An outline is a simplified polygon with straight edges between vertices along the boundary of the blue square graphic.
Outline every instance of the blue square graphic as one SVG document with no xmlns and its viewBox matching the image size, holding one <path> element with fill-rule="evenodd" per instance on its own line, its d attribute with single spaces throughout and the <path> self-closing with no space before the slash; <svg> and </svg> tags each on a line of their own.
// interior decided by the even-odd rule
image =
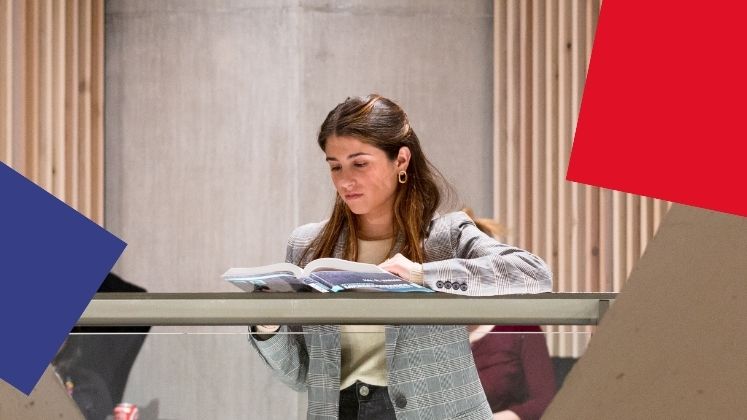
<svg viewBox="0 0 747 420">
<path fill-rule="evenodd" d="M 2 288 L 0 295 L 0 322 L 3 332 L 3 343 L 0 347 L 0 378 L 26 394 L 30 394 L 37 382 L 104 279 L 126 247 L 126 243 L 99 226 L 0 161 L 0 284 Z"/>
</svg>

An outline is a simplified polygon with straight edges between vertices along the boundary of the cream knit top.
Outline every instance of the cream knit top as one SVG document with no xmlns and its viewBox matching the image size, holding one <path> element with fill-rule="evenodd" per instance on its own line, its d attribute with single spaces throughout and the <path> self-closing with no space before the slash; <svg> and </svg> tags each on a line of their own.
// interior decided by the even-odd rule
<svg viewBox="0 0 747 420">
<path fill-rule="evenodd" d="M 357 380 L 373 385 L 387 386 L 387 370 L 385 354 L 385 337 L 383 325 L 342 325 L 340 338 L 341 352 L 340 388 L 343 389 L 353 384 Z M 392 238 L 380 240 L 358 240 L 358 261 L 378 265 L 386 260 L 392 243 Z"/>
</svg>

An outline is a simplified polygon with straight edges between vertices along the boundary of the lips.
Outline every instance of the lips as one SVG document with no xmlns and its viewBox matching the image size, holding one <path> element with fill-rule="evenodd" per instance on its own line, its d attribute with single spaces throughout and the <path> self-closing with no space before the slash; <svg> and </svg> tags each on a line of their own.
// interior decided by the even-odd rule
<svg viewBox="0 0 747 420">
<path fill-rule="evenodd" d="M 345 194 L 344 196 L 345 200 L 353 200 L 362 197 L 363 194 L 361 193 L 353 193 L 349 194 Z"/>
</svg>

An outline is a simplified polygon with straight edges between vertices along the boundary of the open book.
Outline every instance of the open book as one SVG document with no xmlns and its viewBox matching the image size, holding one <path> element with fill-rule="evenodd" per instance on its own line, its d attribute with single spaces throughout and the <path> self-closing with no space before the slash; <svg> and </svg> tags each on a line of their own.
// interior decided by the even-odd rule
<svg viewBox="0 0 747 420">
<path fill-rule="evenodd" d="M 365 291 L 412 292 L 433 292 L 428 288 L 405 280 L 375 265 L 355 262 L 334 258 L 321 258 L 311 262 L 303 269 L 290 263 L 282 263 L 250 268 L 231 268 L 222 275 L 223 279 L 229 281 L 243 290 L 250 292 L 260 291 L 279 292 L 300 292 L 304 291 L 337 292 L 348 290 Z"/>
</svg>

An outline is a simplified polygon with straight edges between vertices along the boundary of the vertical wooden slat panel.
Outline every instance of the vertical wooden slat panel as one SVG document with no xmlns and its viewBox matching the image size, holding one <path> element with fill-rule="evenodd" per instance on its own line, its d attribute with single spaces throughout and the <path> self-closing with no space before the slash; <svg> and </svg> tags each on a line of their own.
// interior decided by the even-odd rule
<svg viewBox="0 0 747 420">
<path fill-rule="evenodd" d="M 26 129 L 25 171 L 22 173 L 33 182 L 39 183 L 39 66 L 39 0 L 27 0 L 26 5 L 26 60 L 25 64 L 26 70 L 25 90 L 26 94 L 25 103 Z"/>
<path fill-rule="evenodd" d="M 571 192 L 570 185 L 565 179 L 565 173 L 570 153 L 570 144 L 569 139 L 572 121 L 571 110 L 571 75 L 570 71 L 571 53 L 571 8 L 570 0 L 559 0 L 558 27 L 558 98 L 558 115 L 557 138 L 558 146 L 556 182 L 558 186 L 559 262 L 559 291 L 570 291 L 571 267 L 571 247 L 572 225 Z"/>
<path fill-rule="evenodd" d="M 559 291 L 570 291 L 572 287 L 572 239 L 573 229 L 571 193 L 571 187 L 565 179 L 565 173 L 570 153 L 570 140 L 573 119 L 572 110 L 571 73 L 570 69 L 572 60 L 571 52 L 572 38 L 572 6 L 570 0 L 559 0 L 559 33 L 558 37 L 559 49 L 559 89 L 558 93 L 559 109 L 558 138 L 559 145 L 557 182 L 559 191 L 558 221 L 559 225 Z M 561 356 L 569 356 L 573 354 L 573 338 L 567 334 L 572 330 L 568 328 L 562 328 L 563 333 L 559 338 L 559 351 Z"/>
<path fill-rule="evenodd" d="M 78 166 L 78 109 L 79 105 L 78 96 L 78 50 L 78 41 L 79 17 L 78 0 L 66 0 L 66 29 L 65 52 L 65 174 L 65 200 L 71 207 L 78 208 L 78 181 L 79 177 Z"/>
<path fill-rule="evenodd" d="M 545 59 L 545 13 L 544 0 L 534 2 L 532 9 L 532 28 L 531 59 L 533 63 L 531 77 L 532 88 L 531 105 L 531 137 L 532 145 L 531 184 L 532 188 L 531 223 L 531 249 L 545 259 L 546 249 L 544 245 L 547 241 L 546 223 L 545 214 L 552 211 L 546 205 L 546 177 L 544 164 L 546 156 L 545 138 L 546 134 L 545 123 Z"/>
<path fill-rule="evenodd" d="M 507 178 L 507 206 L 506 222 L 508 227 L 507 232 L 507 242 L 512 243 L 518 243 L 520 227 L 519 222 L 520 191 L 519 186 L 519 123 L 520 102 L 519 98 L 520 52 L 519 43 L 520 29 L 519 10 L 520 0 L 509 0 L 507 6 L 507 55 L 506 66 L 508 79 L 507 84 L 507 151 L 506 156 Z"/>
<path fill-rule="evenodd" d="M 616 290 L 613 283 L 614 273 L 614 260 L 613 243 L 614 239 L 613 224 L 614 217 L 613 206 L 613 191 L 605 189 L 600 191 L 599 196 L 600 201 L 599 206 L 599 220 L 600 224 L 599 229 L 599 271 L 600 275 L 599 284 L 599 291 L 604 292 L 611 292 Z"/>
<path fill-rule="evenodd" d="M 558 85 L 557 81 L 558 73 L 558 45 L 556 41 L 558 24 L 558 5 L 556 1 L 545 2 L 546 7 L 545 20 L 546 33 L 545 40 L 545 84 L 546 88 L 545 125 L 545 144 L 546 154 L 545 169 L 546 201 L 551 211 L 547 211 L 545 223 L 547 227 L 546 260 L 552 268 L 555 280 L 559 276 L 558 271 L 557 256 L 559 251 L 558 246 L 558 227 L 556 210 L 558 206 L 558 186 L 555 180 L 558 170 L 558 147 L 559 143 L 557 139 L 558 113 Z M 557 292 L 557 281 L 555 285 Z"/>
<path fill-rule="evenodd" d="M 507 53 L 507 3 L 503 0 L 495 0 L 494 5 L 494 50 L 495 54 L 494 59 L 494 153 L 494 186 L 495 190 L 494 201 L 494 217 L 505 224 L 507 228 L 508 196 L 507 168 L 506 164 L 507 158 L 507 76 L 506 71 Z M 506 238 L 501 239 L 507 242 Z"/>
<path fill-rule="evenodd" d="M 598 292 L 600 288 L 600 257 L 599 253 L 600 243 L 600 189 L 596 187 L 584 186 L 584 194 L 586 225 L 584 245 L 585 249 L 584 254 L 586 258 L 583 285 L 579 290 L 587 292 Z M 592 43 L 590 39 L 593 35 L 591 30 L 593 23 L 591 0 L 582 0 L 581 9 L 577 12 L 582 14 L 583 21 L 579 21 L 577 25 L 579 33 L 579 53 L 577 54 L 578 64 L 577 74 L 575 80 L 577 84 L 576 90 L 579 100 L 579 111 L 588 67 L 588 60 L 591 54 Z"/>
<path fill-rule="evenodd" d="M 532 178 L 531 174 L 532 162 L 531 152 L 532 148 L 531 125 L 531 103 L 530 99 L 532 94 L 531 76 L 532 72 L 531 55 L 531 40 L 532 29 L 531 25 L 532 1 L 521 1 L 519 5 L 520 34 L 519 41 L 519 139 L 519 153 L 518 164 L 519 175 L 518 182 L 519 192 L 518 227 L 520 228 L 518 245 L 526 249 L 532 249 L 531 238 L 532 232 L 530 219 L 531 215 Z"/>
<path fill-rule="evenodd" d="M 621 290 L 623 282 L 626 278 L 627 271 L 626 266 L 626 237 L 627 233 L 626 226 L 626 201 L 625 194 L 614 190 L 613 195 L 613 234 L 615 238 L 613 242 L 613 287 L 615 291 Z"/>
<path fill-rule="evenodd" d="M 644 253 L 649 240 L 653 237 L 653 198 L 643 197 L 641 198 L 640 231 L 640 254 Z"/>
<path fill-rule="evenodd" d="M 655 199 L 653 201 L 653 229 L 655 233 L 657 230 L 661 220 L 662 214 L 662 207 L 660 203 L 661 200 Z"/>
<path fill-rule="evenodd" d="M 503 239 L 534 251 L 546 260 L 553 271 L 556 291 L 619 291 L 635 263 L 657 229 L 669 203 L 567 182 L 565 175 L 597 25 L 601 0 L 561 0 L 539 1 L 495 0 L 495 85 L 495 164 L 494 173 L 497 217 L 508 227 L 508 236 Z M 547 341 L 554 355 L 579 355 L 584 349 L 590 328 L 548 327 Z"/>
<path fill-rule="evenodd" d="M 0 158 L 31 180 L 98 222 L 103 222 L 103 64 L 104 0 L 30 0 L 24 1 L 0 0 Z M 79 207 L 77 198 L 78 194 L 86 198 Z"/>
<path fill-rule="evenodd" d="M 13 4 L 11 0 L 0 0 L 0 161 L 12 166 L 12 144 L 13 100 Z"/>
<path fill-rule="evenodd" d="M 547 253 L 547 242 L 548 242 L 546 217 L 548 213 L 552 213 L 546 206 L 547 189 L 545 164 L 546 158 L 546 127 L 545 110 L 546 104 L 545 95 L 546 49 L 545 45 L 546 39 L 545 23 L 546 9 L 544 1 L 532 1 L 531 22 L 531 59 L 532 63 L 531 80 L 532 87 L 531 104 L 531 139 L 532 145 L 531 152 L 532 156 L 531 175 L 532 200 L 531 209 L 531 238 L 532 250 L 547 261 L 549 260 Z M 552 348 L 553 328 L 546 326 L 542 329 L 547 333 L 545 337 L 548 347 Z"/>
<path fill-rule="evenodd" d="M 596 279 L 587 279 L 587 285 L 590 281 L 596 284 L 589 290 L 594 291 L 612 291 L 612 263 L 611 259 L 612 223 L 611 215 L 612 205 L 612 198 L 611 191 L 594 188 L 592 195 L 592 201 L 597 201 L 592 207 L 598 212 L 590 216 L 595 222 L 596 233 L 591 236 L 598 238 L 596 244 L 591 244 L 591 251 L 597 262 L 591 264 L 592 276 L 597 275 Z M 593 48 L 593 43 L 597 25 L 600 5 L 599 0 L 587 0 L 585 29 L 586 33 L 586 59 L 585 74 L 588 74 L 589 65 Z"/>
<path fill-rule="evenodd" d="M 65 166 L 65 61 L 65 1 L 54 0 L 52 18 L 52 43 L 53 47 L 52 66 L 52 83 L 53 87 L 52 98 L 52 137 L 53 151 L 52 174 L 52 192 L 58 199 L 65 200 L 65 179 L 66 175 Z"/>
<path fill-rule="evenodd" d="M 79 96 L 78 127 L 79 147 L 78 151 L 79 157 L 79 165 L 78 169 L 79 175 L 79 211 L 90 218 L 91 210 L 91 93 L 91 0 L 81 0 L 79 6 L 79 73 L 78 86 Z"/>
<path fill-rule="evenodd" d="M 554 284 L 554 291 L 558 290 L 559 267 L 557 262 L 559 253 L 559 226 L 557 220 L 558 196 L 558 185 L 555 180 L 558 172 L 558 158 L 559 143 L 557 138 L 558 116 L 558 45 L 557 40 L 558 24 L 558 6 L 557 1 L 545 1 L 545 8 L 545 79 L 546 99 L 544 112 L 545 116 L 545 147 L 546 151 L 545 170 L 546 201 L 550 210 L 546 214 L 545 222 L 546 228 L 546 244 L 545 257 L 553 272 Z M 553 326 L 548 328 L 550 334 L 548 338 L 549 347 L 555 355 L 559 346 L 559 328 Z"/>
<path fill-rule="evenodd" d="M 585 195 L 585 206 L 586 228 L 584 246 L 585 244 L 584 255 L 586 255 L 583 285 L 579 290 L 585 292 L 599 292 L 601 275 L 600 266 L 600 192 L 598 188 L 592 187 L 585 187 L 584 191 Z"/>
<path fill-rule="evenodd" d="M 626 242 L 627 251 L 626 256 L 626 278 L 628 277 L 640 255 L 640 213 L 641 197 L 633 194 L 627 194 L 626 197 L 628 208 L 628 216 Z"/>
<path fill-rule="evenodd" d="M 586 37 L 587 65 L 586 67 L 587 71 L 592 52 L 594 38 L 596 31 L 600 8 L 600 0 L 587 0 L 588 3 L 586 11 L 586 17 L 587 21 L 586 28 Z"/>
<path fill-rule="evenodd" d="M 39 17 L 40 26 L 39 69 L 40 84 L 39 89 L 39 172 L 38 184 L 47 191 L 52 192 L 53 145 L 53 68 L 53 4 L 52 0 L 40 0 Z"/>
<path fill-rule="evenodd" d="M 572 36 L 570 69 L 571 75 L 571 86 L 570 90 L 571 102 L 571 116 L 569 141 L 571 145 L 575 131 L 575 122 L 580 108 L 582 91 L 585 79 L 586 48 L 585 39 L 585 19 L 584 0 L 571 0 L 571 32 Z M 587 214 L 587 188 L 584 184 L 575 183 L 569 183 L 571 189 L 573 220 L 572 247 L 572 271 L 573 284 L 571 291 L 577 292 L 582 290 L 586 276 L 586 263 L 589 258 L 586 242 L 589 229 Z"/>
<path fill-rule="evenodd" d="M 585 292 L 598 292 L 600 273 L 599 249 L 600 223 L 599 217 L 600 211 L 599 188 L 585 185 L 584 189 L 585 218 L 584 253 L 585 257 L 584 266 L 584 278 L 576 280 L 583 285 L 578 290 Z M 576 93 L 579 99 L 579 104 L 574 121 L 576 121 L 580 110 L 592 46 L 591 39 L 592 35 L 590 28 L 593 24 L 593 17 L 590 11 L 591 7 L 591 0 L 579 0 L 580 4 L 580 20 L 578 24 L 579 29 L 579 46 Z M 591 326 L 580 327 L 577 339 L 577 349 L 574 355 L 582 354 L 585 350 L 593 330 Z"/>
<path fill-rule="evenodd" d="M 28 96 L 26 71 L 27 67 L 27 12 L 28 2 L 10 0 L 13 6 L 12 15 L 12 35 L 13 39 L 12 50 L 12 97 L 11 101 L 12 105 L 11 149 L 10 161 L 14 169 L 20 173 L 26 174 L 27 148 L 27 110 L 26 105 Z"/>
<path fill-rule="evenodd" d="M 565 181 L 570 189 L 571 227 L 570 270 L 570 292 L 578 292 L 583 285 L 583 280 L 585 276 L 585 245 L 586 219 L 585 215 L 586 205 L 585 186 L 578 183 Z M 569 4 L 570 10 L 570 30 L 571 36 L 569 41 L 570 57 L 568 64 L 570 75 L 570 84 L 569 93 L 570 107 L 569 112 L 571 116 L 569 124 L 570 131 L 568 143 L 571 150 L 573 135 L 575 128 L 575 115 L 577 115 L 580 104 L 579 85 L 580 70 L 581 70 L 580 60 L 586 60 L 582 57 L 584 44 L 581 34 L 583 18 L 580 14 L 580 0 L 570 0 Z M 570 327 L 571 334 L 571 354 L 579 354 L 579 333 L 581 329 L 577 326 Z M 568 168 L 567 164 L 563 167 Z"/>
<path fill-rule="evenodd" d="M 654 233 L 657 231 L 662 220 L 671 206 L 671 202 L 663 200 L 655 200 L 654 209 Z"/>
<path fill-rule="evenodd" d="M 91 150 L 92 161 L 91 166 L 91 219 L 103 227 L 104 197 L 104 117 L 103 113 L 104 105 L 104 0 L 93 0 L 91 17 L 92 21 L 91 73 L 91 123 L 92 127 Z"/>
</svg>

